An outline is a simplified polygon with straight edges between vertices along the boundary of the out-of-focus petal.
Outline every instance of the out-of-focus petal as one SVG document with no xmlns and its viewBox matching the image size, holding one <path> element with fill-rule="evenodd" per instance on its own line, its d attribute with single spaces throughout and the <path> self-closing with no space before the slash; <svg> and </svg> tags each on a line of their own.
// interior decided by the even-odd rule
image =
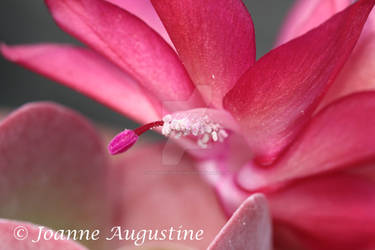
<svg viewBox="0 0 375 250">
<path fill-rule="evenodd" d="M 149 243 L 142 246 L 127 246 L 117 249 L 118 250 L 196 250 L 198 249 L 188 247 L 184 245 L 171 243 L 160 243 L 152 242 L 154 243 Z"/>
<path fill-rule="evenodd" d="M 234 180 L 234 176 L 230 175 L 227 176 L 221 178 L 215 183 L 216 187 L 216 191 L 221 204 L 226 214 L 229 216 L 237 209 L 238 205 L 242 203 L 249 195 L 250 194 L 241 189 L 237 186 Z"/>
<path fill-rule="evenodd" d="M 0 219 L 0 240 L 1 244 L 0 248 L 4 250 L 85 250 L 88 249 L 71 240 L 62 240 L 60 239 L 56 240 L 53 238 L 49 240 L 46 240 L 42 238 L 38 241 L 40 231 L 43 233 L 50 229 L 44 227 L 41 231 L 40 226 L 32 224 L 25 222 L 2 219 Z M 55 234 L 58 238 L 58 234 L 54 231 L 54 236 Z M 18 239 L 15 237 L 19 237 Z"/>
<path fill-rule="evenodd" d="M 360 0 L 344 11 L 339 13 L 317 28 L 273 50 L 260 59 L 239 81 L 236 85 L 224 98 L 224 106 L 238 120 L 249 143 L 257 157 L 257 161 L 262 164 L 269 164 L 273 162 L 281 151 L 294 140 L 296 136 L 310 119 L 313 112 L 326 90 L 332 83 L 349 56 L 359 36 L 366 19 L 374 4 L 374 0 Z"/>
<path fill-rule="evenodd" d="M 254 194 L 242 203 L 241 205 L 229 220 L 208 248 L 210 250 L 233 250 L 246 249 L 267 250 L 271 250 L 272 248 L 271 240 L 272 236 L 271 220 L 266 199 L 262 194 Z"/>
<path fill-rule="evenodd" d="M 196 232 L 203 229 L 203 240 L 193 240 L 179 241 L 178 243 L 204 250 L 225 223 L 225 217 L 216 199 L 215 194 L 211 187 L 200 178 L 198 171 L 193 168 L 194 162 L 185 156 L 178 165 L 169 166 L 164 164 L 163 159 L 168 157 L 169 151 L 165 151 L 163 147 L 158 145 L 146 147 L 141 145 L 137 145 L 120 159 L 114 171 L 116 177 L 112 179 L 116 189 L 123 192 L 116 200 L 118 201 L 117 208 L 124 214 L 123 225 L 128 228 L 137 229 L 150 229 L 169 230 L 172 225 L 175 228 L 190 229 Z"/>
<path fill-rule="evenodd" d="M 135 0 L 137 1 L 131 0 L 104 0 L 116 5 L 128 11 L 139 18 L 143 21 L 149 26 L 159 33 L 159 35 L 163 37 L 166 42 L 173 48 L 175 47 L 171 41 L 167 32 L 156 12 L 151 3 L 150 0 Z"/>
<path fill-rule="evenodd" d="M 112 206 L 107 187 L 108 163 L 104 145 L 91 125 L 79 115 L 63 107 L 49 103 L 37 103 L 25 105 L 10 115 L 0 123 L 0 194 L 1 199 L 0 212 L 0 217 L 25 220 L 44 225 L 57 229 L 103 229 L 113 221 Z M 92 249 L 99 249 L 103 241 L 90 242 Z"/>
<path fill-rule="evenodd" d="M 222 98 L 234 85 L 240 77 L 255 62 L 255 45 L 253 24 L 250 16 L 244 4 L 239 0 L 210 0 L 206 1 L 184 0 L 151 0 L 169 34 L 178 52 L 181 59 L 188 71 L 193 81 L 197 86 L 206 85 L 206 87 L 201 90 L 206 102 L 216 107 L 222 107 Z"/>
<path fill-rule="evenodd" d="M 194 86 L 175 52 L 159 35 L 142 21 L 133 15 L 122 9 L 116 6 L 101 0 L 45 0 L 57 24 L 64 30 L 90 46 L 110 59 L 134 77 L 144 88 L 148 90 L 161 101 L 179 101 L 189 99 L 194 89 Z M 166 107 L 169 108 L 185 108 L 182 101 L 182 107 Z M 196 105 L 201 105 L 198 99 Z"/>
<path fill-rule="evenodd" d="M 305 33 L 321 24 L 332 16 L 350 5 L 352 1 L 350 0 L 297 0 L 292 8 L 285 21 L 282 27 L 276 44 L 278 46 Z"/>
<path fill-rule="evenodd" d="M 90 50 L 84 48 L 65 45 L 46 44 L 40 45 L 10 46 L 1 45 L 1 52 L 6 58 L 23 66 L 46 76 L 91 97 L 100 102 L 142 123 L 160 119 L 161 111 L 160 104 L 138 86 L 134 80 L 124 72 L 101 56 Z"/>
<path fill-rule="evenodd" d="M 295 183 L 273 194 L 266 195 L 269 201 L 271 211 L 275 224 L 279 223 L 286 227 L 290 227 L 292 233 L 295 231 L 300 233 L 299 237 L 302 244 L 309 244 L 305 247 L 301 247 L 297 249 L 341 249 L 345 250 L 358 249 L 373 249 L 375 246 L 375 241 L 374 237 L 375 231 L 375 183 L 366 179 L 343 174 L 337 174 L 305 179 L 305 180 Z M 278 244 L 285 244 L 282 238 L 278 238 Z M 293 248 L 282 248 L 285 249 L 295 249 Z M 279 234 L 276 229 L 275 234 Z"/>
<path fill-rule="evenodd" d="M 238 176 L 238 180 L 241 186 L 249 190 L 255 190 L 272 186 L 296 179 L 331 171 L 346 167 L 353 167 L 360 166 L 360 163 L 370 162 L 374 162 L 375 158 L 375 116 L 371 115 L 375 113 L 375 92 L 363 92 L 346 97 L 332 104 L 315 116 L 309 125 L 279 160 L 272 166 L 268 168 L 255 167 L 248 165 L 244 167 Z"/>
</svg>

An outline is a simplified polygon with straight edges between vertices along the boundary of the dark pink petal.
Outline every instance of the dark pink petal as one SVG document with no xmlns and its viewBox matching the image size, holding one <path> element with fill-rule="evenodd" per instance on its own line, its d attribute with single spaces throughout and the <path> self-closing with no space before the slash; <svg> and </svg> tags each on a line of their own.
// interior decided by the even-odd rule
<svg viewBox="0 0 375 250">
<path fill-rule="evenodd" d="M 323 107 L 336 100 L 351 93 L 369 90 L 375 90 L 375 18 L 375 11 L 373 10 L 370 15 L 359 40 L 351 56 L 334 83 L 327 93 L 319 107 Z"/>
<path fill-rule="evenodd" d="M 82 229 L 83 225 L 86 229 L 105 229 L 110 223 L 114 223 L 113 210 L 108 184 L 108 163 L 107 154 L 103 143 L 92 126 L 79 115 L 63 107 L 49 103 L 37 103 L 25 105 L 0 122 L 0 217 L 25 220 L 44 225 L 56 229 Z M 102 242 L 98 241 L 94 242 L 87 242 L 96 250 L 100 247 Z"/>
<path fill-rule="evenodd" d="M 24 222 L 8 220 L 4 219 L 0 219 L 0 235 L 1 249 L 8 250 L 83 250 L 88 249 L 76 243 L 71 240 L 60 240 L 59 236 L 55 231 L 54 234 L 59 240 L 49 239 L 51 240 L 46 240 L 42 238 L 38 241 L 39 236 L 40 226 Z M 50 228 L 43 227 L 42 234 L 46 232 Z M 21 238 L 17 239 L 15 238 L 14 234 L 15 235 Z M 26 236 L 26 239 L 20 240 L 21 239 Z"/>
<path fill-rule="evenodd" d="M 159 33 L 159 35 L 163 37 L 165 41 L 167 41 L 170 46 L 174 48 L 172 41 L 170 39 L 168 34 L 156 12 L 151 3 L 150 0 L 136 0 L 138 1 L 130 0 L 104 0 L 118 6 L 128 11 L 139 18 L 143 21 L 149 26 Z"/>
<path fill-rule="evenodd" d="M 326 94 L 320 105 L 321 108 L 335 100 L 351 93 L 366 90 L 375 89 L 375 73 L 374 69 L 375 53 L 375 11 L 372 11 L 365 25 L 359 40 L 352 54 L 335 81 Z M 324 21 L 337 12 L 349 5 L 353 1 L 345 0 L 299 0 L 290 13 L 288 18 L 283 27 L 278 43 L 280 44 L 306 32 Z"/>
<path fill-rule="evenodd" d="M 243 249 L 270 250 L 272 249 L 271 238 L 272 233 L 270 216 L 266 199 L 262 194 L 254 194 L 242 203 L 241 205 L 229 220 L 208 248 L 210 250 L 238 250 Z"/>
<path fill-rule="evenodd" d="M 122 225 L 127 228 L 136 229 L 168 229 L 172 226 L 175 228 L 182 226 L 182 229 L 190 229 L 195 231 L 204 230 L 203 240 L 189 240 L 176 242 L 183 245 L 205 249 L 225 223 L 225 217 L 216 199 L 214 190 L 200 178 L 198 170 L 194 169 L 194 162 L 185 155 L 177 165 L 168 165 L 163 159 L 168 159 L 173 152 L 167 151 L 161 146 L 142 146 L 138 144 L 120 158 L 117 166 L 114 166 L 114 178 L 111 179 L 119 195 L 116 200 L 118 210 L 124 215 Z"/>
<path fill-rule="evenodd" d="M 242 172 L 238 176 L 238 180 L 241 185 L 247 189 L 252 190 L 268 187 L 305 177 L 339 169 L 349 166 L 353 168 L 358 167 L 360 163 L 369 162 L 374 162 L 375 158 L 375 116 L 371 115 L 375 113 L 375 92 L 364 92 L 351 95 L 332 104 L 315 116 L 309 125 L 279 160 L 275 165 L 268 168 L 253 167 L 249 165 L 244 167 Z"/>
<path fill-rule="evenodd" d="M 375 182 L 375 164 L 372 162 L 356 168 L 350 168 L 345 171 L 347 173 L 351 175 L 358 176 L 369 180 Z"/>
<path fill-rule="evenodd" d="M 239 78 L 255 61 L 255 47 L 253 23 L 249 14 L 243 3 L 239 0 L 210 0 L 206 1 L 184 0 L 151 0 L 169 34 L 177 50 L 180 57 L 197 87 L 202 86 L 201 90 L 206 102 L 216 107 L 222 107 L 222 98 L 230 88 L 232 88 Z"/>
<path fill-rule="evenodd" d="M 133 76 L 144 88 L 148 90 L 156 97 L 163 101 L 172 101 L 187 100 L 192 94 L 194 87 L 178 57 L 171 47 L 153 30 L 142 21 L 124 10 L 104 1 L 98 0 L 45 0 L 54 18 L 59 26 L 63 29 L 99 52 L 103 54 Z"/>
<path fill-rule="evenodd" d="M 294 140 L 297 134 L 310 119 L 313 112 L 327 88 L 334 80 L 353 49 L 368 15 L 374 4 L 374 0 L 360 0 L 344 11 L 339 13 L 317 28 L 296 39 L 277 48 L 264 56 L 245 74 L 231 91 L 224 97 L 224 105 L 240 123 L 249 143 L 261 164 L 270 164 L 287 145 Z"/>
<path fill-rule="evenodd" d="M 327 20 L 332 16 L 338 12 L 349 6 L 353 2 L 350 0 L 297 0 L 292 8 L 285 21 L 281 29 L 277 42 L 278 46 L 305 33 L 321 24 Z"/>
<path fill-rule="evenodd" d="M 1 46 L 1 52 L 6 58 L 23 66 L 64 84 L 97 100 L 122 113 L 131 117 L 140 122 L 144 122 L 160 119 L 161 109 L 160 105 L 141 89 L 135 81 L 119 68 L 89 49 L 65 45 L 47 44 L 41 45 L 17 46 Z"/>
<path fill-rule="evenodd" d="M 326 250 L 331 249 L 349 250 L 354 249 L 373 249 L 375 246 L 375 241 L 374 237 L 375 233 L 375 182 L 364 179 L 366 178 L 355 177 L 343 174 L 337 175 L 330 175 L 314 178 L 309 178 L 291 185 L 284 189 L 273 194 L 267 195 L 269 202 L 272 215 L 276 225 L 280 223 L 298 232 L 302 233 L 300 238 L 306 243 L 310 243 L 305 247 L 301 247 L 297 249 L 322 249 Z M 282 237 L 277 240 L 282 244 Z"/>
</svg>

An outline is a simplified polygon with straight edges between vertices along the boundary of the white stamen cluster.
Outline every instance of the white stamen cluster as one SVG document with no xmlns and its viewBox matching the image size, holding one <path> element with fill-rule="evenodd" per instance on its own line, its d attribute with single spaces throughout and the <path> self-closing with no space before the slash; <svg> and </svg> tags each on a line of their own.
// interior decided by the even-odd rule
<svg viewBox="0 0 375 250">
<path fill-rule="evenodd" d="M 208 116 L 201 117 L 197 118 L 193 118 L 183 117 L 178 119 L 174 118 L 170 115 L 166 115 L 163 119 L 164 123 L 162 130 L 162 134 L 166 136 L 172 136 L 176 138 L 180 138 L 182 136 L 187 136 L 192 135 L 198 137 L 197 144 L 202 148 L 207 148 L 209 142 L 223 142 L 225 138 L 229 136 L 225 129 L 221 125 L 210 120 Z"/>
</svg>

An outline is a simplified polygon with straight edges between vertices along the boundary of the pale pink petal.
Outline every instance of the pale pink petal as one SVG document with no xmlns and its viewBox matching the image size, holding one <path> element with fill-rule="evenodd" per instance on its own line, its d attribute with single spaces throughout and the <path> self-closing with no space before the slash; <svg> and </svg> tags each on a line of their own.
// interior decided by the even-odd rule
<svg viewBox="0 0 375 250">
<path fill-rule="evenodd" d="M 141 145 L 137 145 L 120 159 L 118 164 L 114 169 L 114 177 L 112 181 L 116 190 L 124 192 L 118 194 L 117 203 L 118 210 L 124 215 L 123 220 L 123 225 L 136 230 L 143 229 L 159 229 L 157 230 L 169 229 L 172 225 L 175 229 L 181 226 L 182 229 L 192 229 L 196 234 L 200 229 L 204 231 L 202 240 L 192 240 L 180 241 L 176 243 L 182 244 L 204 250 L 225 223 L 225 217 L 216 199 L 214 191 L 210 186 L 200 179 L 199 172 L 193 168 L 194 162 L 186 156 L 180 162 L 180 164 L 171 166 L 164 163 L 163 159 L 168 157 L 169 151 L 165 151 L 163 147 L 158 145 L 146 147 Z"/>
<path fill-rule="evenodd" d="M 96 100 L 142 123 L 154 120 L 160 119 L 161 109 L 160 104 L 138 86 L 138 84 L 127 74 L 101 56 L 88 49 L 66 45 L 46 44 L 39 45 L 9 46 L 1 45 L 1 53 L 8 59 L 34 71 L 61 83 L 91 97 Z"/>
<path fill-rule="evenodd" d="M 271 242 L 272 234 L 271 221 L 266 198 L 260 194 L 254 194 L 242 203 L 235 213 L 232 216 L 208 248 L 210 250 L 243 250 L 241 249 L 272 250 L 272 240 Z"/>
<path fill-rule="evenodd" d="M 297 0 L 292 8 L 285 21 L 281 29 L 276 45 L 278 46 L 301 35 L 318 26 L 327 20 L 332 16 L 338 12 L 349 6 L 353 2 L 350 0 Z"/>
<path fill-rule="evenodd" d="M 171 243 L 165 243 L 167 242 L 159 243 L 154 242 L 150 243 L 147 243 L 142 246 L 141 247 L 132 245 L 123 247 L 116 250 L 198 250 L 195 248 L 187 247 L 187 246 L 179 244 Z"/>
<path fill-rule="evenodd" d="M 220 198 L 220 203 L 228 216 L 232 215 L 233 212 L 237 209 L 238 205 L 242 203 L 249 195 L 249 193 L 243 190 L 238 187 L 237 186 L 234 180 L 234 176 L 229 175 L 228 176 L 220 178 L 215 184 L 216 184 L 216 190 L 219 200 Z"/>
<path fill-rule="evenodd" d="M 344 11 L 339 13 L 317 28 L 273 50 L 260 59 L 241 79 L 231 91 L 224 97 L 224 106 L 239 122 L 246 137 L 256 156 L 256 160 L 263 165 L 271 164 L 278 156 L 295 138 L 300 131 L 309 121 L 314 111 L 325 92 L 333 82 L 348 58 L 354 47 L 369 13 L 374 5 L 374 0 L 360 0 Z"/>
<path fill-rule="evenodd" d="M 79 115 L 67 109 L 52 103 L 37 103 L 25 105 L 0 122 L 0 195 L 1 199 L 0 210 L 0 217 L 24 220 L 48 226 L 55 229 L 81 229 L 83 226 L 88 229 L 103 229 L 113 221 L 113 209 L 108 188 L 108 164 L 104 144 L 90 124 Z M 93 246 L 100 247 L 100 241 L 98 242 L 87 242 Z"/>
<path fill-rule="evenodd" d="M 286 152 L 274 165 L 267 168 L 263 168 L 251 166 L 250 164 L 244 167 L 242 172 L 238 176 L 238 180 L 241 186 L 249 190 L 254 190 L 273 186 L 298 179 L 330 171 L 338 170 L 347 167 L 357 168 L 359 163 L 374 162 L 375 158 L 375 116 L 371 115 L 375 113 L 375 92 L 364 92 L 351 95 L 332 104 L 320 112 Z"/>
<path fill-rule="evenodd" d="M 301 233 L 300 237 L 303 242 L 310 244 L 305 247 L 298 249 L 320 249 L 324 250 L 333 249 L 347 250 L 356 249 L 373 249 L 375 246 L 375 240 L 373 236 L 375 235 L 375 183 L 364 178 L 350 176 L 345 174 L 340 174 L 336 175 L 330 175 L 314 178 L 309 178 L 291 185 L 275 193 L 267 195 L 275 224 L 279 223 L 291 229 Z M 282 238 L 279 238 L 279 244 L 282 243 Z"/>
<path fill-rule="evenodd" d="M 2 219 L 0 219 L 0 240 L 1 244 L 0 249 L 7 250 L 83 250 L 88 249 L 70 240 L 61 240 L 56 232 L 54 232 L 58 240 L 54 240 L 54 238 L 47 240 L 44 239 L 38 240 L 40 232 L 44 233 L 50 229 L 43 226 L 42 231 L 40 228 L 41 226 L 36 225 L 25 222 Z M 19 237 L 18 239 L 15 237 Z"/>
<path fill-rule="evenodd" d="M 104 55 L 120 66 L 123 69 L 132 75 L 144 88 L 148 90 L 161 101 L 174 101 L 187 100 L 192 94 L 194 87 L 187 73 L 173 49 L 153 30 L 142 21 L 136 17 L 124 10 L 104 1 L 98 0 L 45 0 L 57 24 L 64 30 Z M 197 100 L 195 104 L 197 105 L 202 104 Z"/>
<path fill-rule="evenodd" d="M 150 0 L 135 0 L 137 1 L 131 0 L 104 0 L 118 6 L 128 11 L 139 18 L 143 21 L 149 26 L 159 33 L 159 35 L 163 37 L 166 42 L 173 48 L 174 48 L 172 41 L 171 41 L 167 32 L 156 12 L 151 3 Z"/>
<path fill-rule="evenodd" d="M 240 77 L 255 62 L 255 45 L 253 24 L 250 16 L 244 4 L 239 0 L 210 0 L 206 1 L 186 0 L 151 0 L 169 34 L 176 48 L 181 59 L 188 71 L 192 79 L 197 86 L 206 85 L 207 88 L 202 89 L 202 93 L 207 103 L 219 108 L 222 107 L 222 98 L 234 85 Z"/>
</svg>

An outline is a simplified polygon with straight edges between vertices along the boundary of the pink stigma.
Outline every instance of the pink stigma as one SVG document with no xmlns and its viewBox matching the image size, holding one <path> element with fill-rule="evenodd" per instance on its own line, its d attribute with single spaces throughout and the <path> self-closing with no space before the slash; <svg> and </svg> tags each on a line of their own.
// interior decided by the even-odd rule
<svg viewBox="0 0 375 250">
<path fill-rule="evenodd" d="M 115 155 L 126 151 L 134 145 L 138 139 L 139 136 L 145 132 L 151 129 L 156 127 L 163 126 L 164 122 L 162 121 L 158 121 L 150 123 L 149 123 L 138 128 L 134 130 L 130 130 L 126 129 L 115 136 L 111 141 L 108 146 L 108 150 L 110 154 Z"/>
</svg>

